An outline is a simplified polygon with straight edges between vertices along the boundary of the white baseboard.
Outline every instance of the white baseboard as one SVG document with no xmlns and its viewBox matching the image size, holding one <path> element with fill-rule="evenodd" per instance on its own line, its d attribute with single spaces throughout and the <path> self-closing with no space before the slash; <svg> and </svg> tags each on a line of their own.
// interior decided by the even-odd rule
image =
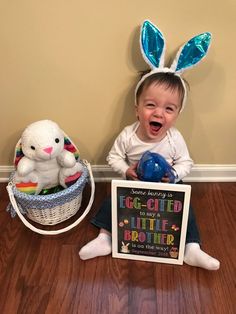
<svg viewBox="0 0 236 314">
<path fill-rule="evenodd" d="M 210 164 L 195 164 L 190 173 L 184 180 L 186 182 L 236 182 L 236 164 L 223 164 L 219 165 L 215 164 L 216 165 Z"/>
<path fill-rule="evenodd" d="M 7 182 L 9 178 L 10 174 L 14 169 L 14 167 L 12 166 L 0 166 L 0 182 Z"/>
<path fill-rule="evenodd" d="M 196 164 L 192 169 L 190 174 L 185 177 L 183 181 L 188 182 L 236 182 L 236 164 L 219 165 L 205 164 Z M 94 166 L 92 167 L 95 179 L 96 182 L 109 181 L 113 179 L 121 178 L 117 174 L 112 171 L 109 166 L 104 165 Z"/>
<path fill-rule="evenodd" d="M 191 173 L 183 180 L 186 182 L 236 182 L 236 164 L 223 164 L 219 165 L 207 164 L 196 164 L 192 169 Z M 108 182 L 114 179 L 120 179 L 121 177 L 111 170 L 110 166 L 104 165 L 92 165 L 92 169 L 95 181 L 96 182 Z M 12 166 L 0 166 L 0 182 L 7 182 L 9 178 L 10 174 L 15 168 Z"/>
</svg>

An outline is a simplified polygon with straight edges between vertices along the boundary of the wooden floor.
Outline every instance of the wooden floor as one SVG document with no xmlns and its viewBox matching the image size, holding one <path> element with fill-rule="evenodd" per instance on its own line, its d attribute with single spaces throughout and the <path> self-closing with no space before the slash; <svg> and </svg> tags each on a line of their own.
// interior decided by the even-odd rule
<svg viewBox="0 0 236 314">
<path fill-rule="evenodd" d="M 107 256 L 85 261 L 79 259 L 78 250 L 86 243 L 97 235 L 97 230 L 88 222 L 111 187 L 109 183 L 100 183 L 96 185 L 96 196 L 93 208 L 85 220 L 76 228 L 62 235 L 56 236 L 41 236 L 28 229 L 20 222 L 18 218 L 12 219 L 5 210 L 8 203 L 8 198 L 5 188 L 5 184 L 1 183 L 0 189 L 0 313 L 7 314 L 35 313 L 66 314 L 79 313 L 84 314 L 123 313 L 136 314 L 140 313 L 181 314 L 204 313 L 225 314 L 236 313 L 236 221 L 236 183 L 192 183 L 192 203 L 195 209 L 203 243 L 204 250 L 221 261 L 220 271 L 212 272 L 186 265 L 178 266 L 165 264 L 117 259 Z M 83 203 L 87 201 L 90 189 L 85 188 Z"/>
</svg>

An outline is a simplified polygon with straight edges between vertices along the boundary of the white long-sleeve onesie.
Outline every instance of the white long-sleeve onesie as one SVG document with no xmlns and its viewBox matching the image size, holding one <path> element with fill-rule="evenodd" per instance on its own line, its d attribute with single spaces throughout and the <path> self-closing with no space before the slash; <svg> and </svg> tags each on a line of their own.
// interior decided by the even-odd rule
<svg viewBox="0 0 236 314">
<path fill-rule="evenodd" d="M 153 143 L 149 143 L 141 141 L 137 136 L 136 131 L 139 125 L 139 122 L 135 122 L 135 123 L 129 126 L 125 127 L 121 133 L 117 137 L 111 149 L 107 158 L 107 162 L 112 168 L 112 169 L 120 174 L 125 178 L 127 169 L 132 165 L 139 161 L 143 153 L 148 150 L 152 152 L 158 153 L 164 157 L 175 170 L 177 175 L 176 181 L 178 181 L 185 177 L 190 171 L 193 165 L 193 162 L 189 155 L 188 149 L 184 139 L 180 132 L 175 128 L 173 127 L 169 129 L 166 136 L 159 142 Z"/>
</svg>

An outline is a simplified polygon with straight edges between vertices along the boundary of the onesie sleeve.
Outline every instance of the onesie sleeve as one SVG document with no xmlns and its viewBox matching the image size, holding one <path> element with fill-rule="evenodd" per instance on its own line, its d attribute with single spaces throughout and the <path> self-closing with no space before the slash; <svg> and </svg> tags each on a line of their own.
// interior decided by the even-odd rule
<svg viewBox="0 0 236 314">
<path fill-rule="evenodd" d="M 176 181 L 180 181 L 181 180 L 190 173 L 191 169 L 193 166 L 193 161 L 190 156 L 189 153 L 186 143 L 182 135 L 178 132 L 174 135 L 174 139 L 176 150 L 175 148 L 176 152 L 173 167 L 177 175 Z"/>
<path fill-rule="evenodd" d="M 127 164 L 126 151 L 127 147 L 129 138 L 127 130 L 127 128 L 125 128 L 118 136 L 115 141 L 108 155 L 107 160 L 108 163 L 114 171 L 120 174 L 121 174 L 124 179 L 126 178 L 126 172 L 129 167 L 128 162 Z"/>
</svg>

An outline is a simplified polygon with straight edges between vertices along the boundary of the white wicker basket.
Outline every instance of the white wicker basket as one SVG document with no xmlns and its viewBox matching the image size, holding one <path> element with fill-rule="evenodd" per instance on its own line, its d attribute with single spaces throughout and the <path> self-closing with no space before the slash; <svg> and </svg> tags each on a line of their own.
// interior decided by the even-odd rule
<svg viewBox="0 0 236 314">
<path fill-rule="evenodd" d="M 10 202 L 8 209 L 12 214 L 16 213 L 26 227 L 37 233 L 47 235 L 56 235 L 70 230 L 76 226 L 83 220 L 90 210 L 93 203 L 95 190 L 95 185 L 90 164 L 86 161 L 83 161 L 83 172 L 80 178 L 70 187 L 60 192 L 48 195 L 31 195 L 21 192 L 15 187 L 14 178 L 14 173 L 12 174 L 7 187 L 8 195 L 9 193 Z M 77 213 L 81 205 L 83 188 L 88 180 L 90 178 L 91 188 L 91 193 L 89 203 L 81 216 L 74 222 L 68 226 L 58 230 L 51 230 L 51 231 L 40 229 L 31 224 L 24 216 L 25 215 L 31 220 L 42 225 L 55 225 L 68 219 Z"/>
<path fill-rule="evenodd" d="M 66 203 L 61 205 L 55 206 L 51 208 L 47 208 L 42 210 L 31 208 L 27 209 L 27 217 L 33 221 L 40 224 L 45 225 L 55 225 L 64 221 L 75 215 L 80 207 L 82 198 L 82 193 L 79 193 L 77 197 Z"/>
</svg>

